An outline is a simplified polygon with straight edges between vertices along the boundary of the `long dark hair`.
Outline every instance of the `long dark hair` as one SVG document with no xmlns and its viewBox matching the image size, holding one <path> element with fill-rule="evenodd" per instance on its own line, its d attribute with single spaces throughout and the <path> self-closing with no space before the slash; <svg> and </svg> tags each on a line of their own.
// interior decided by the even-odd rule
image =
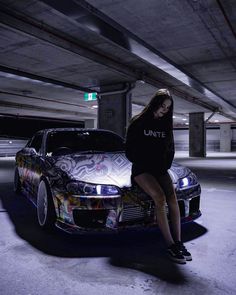
<svg viewBox="0 0 236 295">
<path fill-rule="evenodd" d="M 134 116 L 131 120 L 131 124 L 135 121 L 142 118 L 146 117 L 147 118 L 153 118 L 154 114 L 153 114 L 158 108 L 162 106 L 163 102 L 167 99 L 171 100 L 171 105 L 168 112 L 166 113 L 164 117 L 159 119 L 165 125 L 169 128 L 173 128 L 173 99 L 170 93 L 167 89 L 159 89 L 151 99 L 149 103 L 145 107 L 138 115 Z"/>
</svg>

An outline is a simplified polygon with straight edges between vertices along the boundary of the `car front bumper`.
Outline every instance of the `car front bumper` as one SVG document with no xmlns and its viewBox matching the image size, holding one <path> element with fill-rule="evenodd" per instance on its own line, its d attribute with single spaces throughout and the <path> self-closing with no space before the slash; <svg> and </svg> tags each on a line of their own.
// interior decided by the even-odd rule
<svg viewBox="0 0 236 295">
<path fill-rule="evenodd" d="M 58 194 L 54 196 L 54 200 L 57 216 L 56 226 L 65 231 L 71 233 L 77 233 L 99 231 L 117 231 L 125 229 L 131 229 L 143 227 L 150 227 L 157 226 L 155 219 L 155 208 L 154 203 L 151 198 L 141 192 L 132 193 L 131 190 L 127 190 L 124 195 L 109 196 L 105 197 L 89 196 L 91 197 Z M 181 223 L 190 222 L 201 216 L 200 205 L 200 196 L 201 190 L 200 185 L 194 187 L 176 192 L 177 195 L 181 218 Z M 167 213 L 168 215 L 168 207 L 166 207 Z"/>
</svg>

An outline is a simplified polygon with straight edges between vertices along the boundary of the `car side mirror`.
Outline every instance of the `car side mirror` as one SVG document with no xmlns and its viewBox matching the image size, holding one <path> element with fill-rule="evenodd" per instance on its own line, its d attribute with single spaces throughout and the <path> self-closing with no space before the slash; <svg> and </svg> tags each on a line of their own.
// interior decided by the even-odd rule
<svg viewBox="0 0 236 295">
<path fill-rule="evenodd" d="M 26 147 L 22 149 L 22 153 L 25 155 L 30 156 L 37 155 L 38 154 L 35 149 L 35 148 L 30 147 Z"/>
</svg>

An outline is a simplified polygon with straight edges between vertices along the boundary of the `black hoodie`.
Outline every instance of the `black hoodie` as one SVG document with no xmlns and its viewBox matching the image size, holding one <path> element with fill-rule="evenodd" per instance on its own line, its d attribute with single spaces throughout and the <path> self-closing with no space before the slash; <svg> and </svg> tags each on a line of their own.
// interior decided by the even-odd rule
<svg viewBox="0 0 236 295">
<path fill-rule="evenodd" d="M 164 174 L 171 166 L 174 156 L 174 144 L 172 127 L 168 126 L 165 120 L 161 119 L 156 119 L 143 116 L 133 121 L 130 125 L 127 132 L 126 141 L 126 157 L 134 164 L 142 169 L 143 171 L 152 173 L 156 175 L 160 174 Z"/>
</svg>

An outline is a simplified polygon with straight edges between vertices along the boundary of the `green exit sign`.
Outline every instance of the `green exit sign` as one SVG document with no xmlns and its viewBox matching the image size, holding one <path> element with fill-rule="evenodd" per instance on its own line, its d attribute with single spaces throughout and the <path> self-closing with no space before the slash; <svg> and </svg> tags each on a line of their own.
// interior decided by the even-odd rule
<svg viewBox="0 0 236 295">
<path fill-rule="evenodd" d="M 97 100 L 97 93 L 95 92 L 91 93 L 84 93 L 84 100 L 87 101 L 92 101 Z"/>
</svg>

